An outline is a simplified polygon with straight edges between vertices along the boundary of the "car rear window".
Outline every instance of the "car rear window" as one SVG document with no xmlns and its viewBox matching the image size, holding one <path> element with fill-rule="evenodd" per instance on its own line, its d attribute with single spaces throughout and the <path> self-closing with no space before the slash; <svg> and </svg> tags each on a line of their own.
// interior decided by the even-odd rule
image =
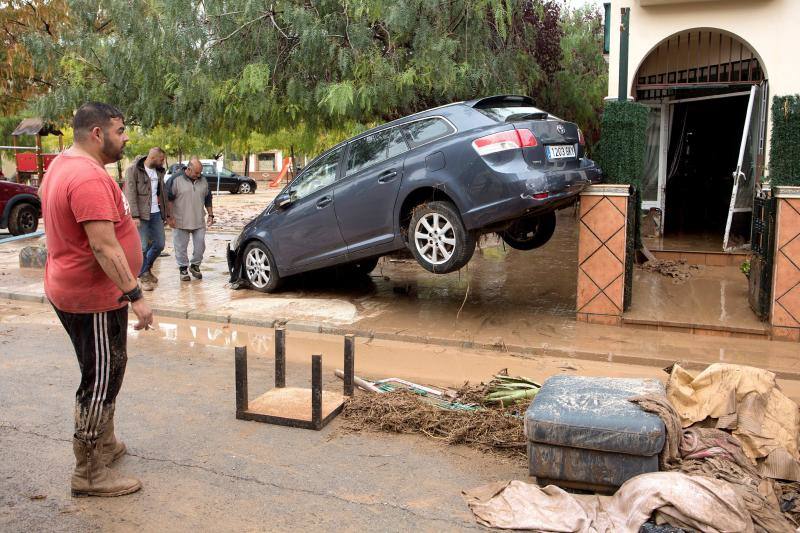
<svg viewBox="0 0 800 533">
<path fill-rule="evenodd" d="M 406 152 L 408 147 L 399 128 L 393 128 L 381 131 L 357 140 L 350 144 L 347 165 L 347 176 L 373 165 Z"/>
<path fill-rule="evenodd" d="M 436 117 L 416 121 L 405 125 L 403 127 L 410 137 L 413 147 L 419 146 L 433 141 L 451 134 L 456 130 L 446 120 Z"/>
<path fill-rule="evenodd" d="M 516 121 L 547 118 L 552 119 L 557 118 L 540 109 L 529 105 L 516 105 L 511 102 L 500 105 L 493 105 L 486 107 L 477 107 L 476 109 L 491 118 L 499 122 L 512 122 Z"/>
</svg>

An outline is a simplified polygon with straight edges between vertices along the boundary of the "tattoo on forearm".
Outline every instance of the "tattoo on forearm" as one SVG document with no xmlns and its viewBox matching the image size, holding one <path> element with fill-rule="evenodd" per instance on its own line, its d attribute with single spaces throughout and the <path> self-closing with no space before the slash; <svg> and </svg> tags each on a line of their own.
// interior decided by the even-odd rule
<svg viewBox="0 0 800 533">
<path fill-rule="evenodd" d="M 128 268 L 126 268 L 126 263 L 124 258 L 117 254 L 114 259 L 114 265 L 117 272 L 120 280 L 126 283 L 132 281 L 132 278 Z"/>
<path fill-rule="evenodd" d="M 109 262 L 111 262 L 111 266 L 113 267 L 119 281 L 124 281 L 124 278 L 118 266 L 114 260 L 113 259 Z"/>
</svg>

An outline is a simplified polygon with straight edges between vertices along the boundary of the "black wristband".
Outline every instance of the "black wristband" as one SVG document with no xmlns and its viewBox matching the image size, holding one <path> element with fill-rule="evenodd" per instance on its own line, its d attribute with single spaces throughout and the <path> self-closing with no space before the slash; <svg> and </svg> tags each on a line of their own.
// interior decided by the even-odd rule
<svg viewBox="0 0 800 533">
<path fill-rule="evenodd" d="M 127 302 L 132 303 L 142 298 L 143 294 L 141 289 L 137 283 L 135 288 L 128 292 L 123 294 L 118 300 L 120 303 Z"/>
</svg>

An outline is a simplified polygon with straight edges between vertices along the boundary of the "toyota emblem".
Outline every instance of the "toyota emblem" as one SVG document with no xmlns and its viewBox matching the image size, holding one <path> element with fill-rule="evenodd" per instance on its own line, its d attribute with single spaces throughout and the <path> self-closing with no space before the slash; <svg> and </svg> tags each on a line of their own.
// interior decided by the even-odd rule
<svg viewBox="0 0 800 533">
<path fill-rule="evenodd" d="M 556 127 L 558 133 L 563 135 L 564 134 L 566 133 L 566 129 L 562 124 L 558 124 Z"/>
</svg>

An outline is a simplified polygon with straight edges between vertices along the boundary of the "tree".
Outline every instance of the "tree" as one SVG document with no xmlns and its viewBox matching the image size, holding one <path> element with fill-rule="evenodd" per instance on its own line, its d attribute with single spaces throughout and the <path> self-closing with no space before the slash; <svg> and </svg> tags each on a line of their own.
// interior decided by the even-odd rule
<svg viewBox="0 0 800 533">
<path fill-rule="evenodd" d="M 277 0 L 269 4 L 244 0 L 162 0 L 68 0 L 74 23 L 61 36 L 59 66 L 53 89 L 39 99 L 36 110 L 48 117 L 66 119 L 81 102 L 91 99 L 110 101 L 124 108 L 132 123 L 148 130 L 157 126 L 174 126 L 187 133 L 224 146 L 241 145 L 243 154 L 254 140 L 253 132 L 272 138 L 282 146 L 295 144 L 313 152 L 354 131 L 444 103 L 498 93 L 531 94 L 544 107 L 576 120 L 598 121 L 594 114 L 603 99 L 586 104 L 579 100 L 584 84 L 590 85 L 590 98 L 597 99 L 595 88 L 605 82 L 600 66 L 602 38 L 596 31 L 597 14 L 563 12 L 556 0 L 377 0 Z M 28 47 L 38 57 L 41 39 Z M 588 64 L 590 72 L 578 71 Z"/>
<path fill-rule="evenodd" d="M 598 10 L 588 7 L 567 12 L 562 19 L 563 36 L 560 42 L 562 55 L 561 66 L 553 75 L 553 80 L 542 91 L 545 97 L 547 109 L 560 116 L 578 124 L 583 128 L 590 150 L 595 147 L 600 137 L 601 120 L 608 83 L 608 67 L 602 55 L 603 37 L 603 29 L 601 16 Z"/>
<path fill-rule="evenodd" d="M 48 91 L 52 86 L 52 77 L 58 69 L 58 61 L 49 61 L 57 57 L 57 42 L 61 32 L 68 23 L 66 0 L 7 0 L 0 3 L 0 114 L 4 115 L 18 112 L 29 104 L 30 98 Z"/>
</svg>

